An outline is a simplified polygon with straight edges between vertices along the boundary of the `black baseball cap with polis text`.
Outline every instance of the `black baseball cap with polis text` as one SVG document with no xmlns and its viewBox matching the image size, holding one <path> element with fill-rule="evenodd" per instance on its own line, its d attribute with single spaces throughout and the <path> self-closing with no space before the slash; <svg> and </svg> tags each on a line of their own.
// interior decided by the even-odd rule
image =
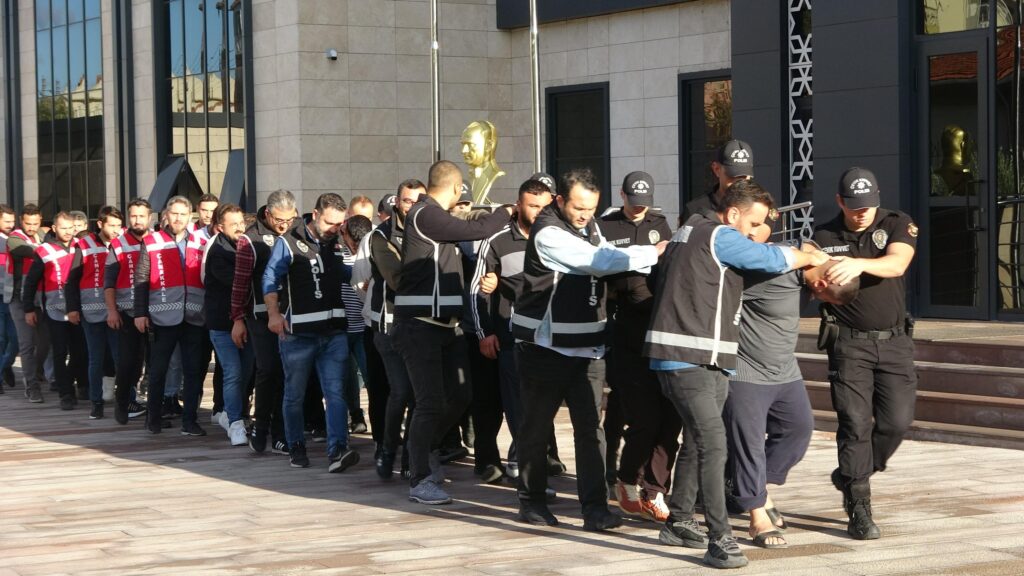
<svg viewBox="0 0 1024 576">
<path fill-rule="evenodd" d="M 652 207 L 653 206 L 654 180 L 648 173 L 640 171 L 634 171 L 625 176 L 622 186 L 622 191 L 628 197 L 630 205 Z"/>
<path fill-rule="evenodd" d="M 840 178 L 838 192 L 847 208 L 855 210 L 880 207 L 880 195 L 875 175 L 869 170 L 858 167 L 851 167 L 844 172 Z"/>
<path fill-rule="evenodd" d="M 544 172 L 537 172 L 531 176 L 528 180 L 538 181 L 548 187 L 549 191 L 553 194 L 557 193 L 556 187 L 556 183 L 554 178 L 548 174 Z"/>
<path fill-rule="evenodd" d="M 731 178 L 744 177 L 753 177 L 753 171 L 754 159 L 752 149 L 748 143 L 740 140 L 730 140 L 717 150 L 716 160 L 723 168 L 726 174 Z"/>
</svg>

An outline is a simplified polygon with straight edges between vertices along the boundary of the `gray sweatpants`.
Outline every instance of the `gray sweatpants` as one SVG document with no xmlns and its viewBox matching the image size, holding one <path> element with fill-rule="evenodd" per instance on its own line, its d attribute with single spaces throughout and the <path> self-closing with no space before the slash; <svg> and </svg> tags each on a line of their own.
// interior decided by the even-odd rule
<svg viewBox="0 0 1024 576">
<path fill-rule="evenodd" d="M 47 327 L 47 323 L 42 318 L 38 318 L 37 327 L 30 327 L 25 321 L 25 308 L 21 300 L 15 297 L 10 304 L 10 312 L 15 324 L 19 345 L 19 353 L 26 390 L 32 389 L 45 390 L 44 385 L 48 382 L 45 373 L 44 364 L 49 353 L 50 346 Z M 43 312 L 36 315 L 40 316 Z"/>
</svg>

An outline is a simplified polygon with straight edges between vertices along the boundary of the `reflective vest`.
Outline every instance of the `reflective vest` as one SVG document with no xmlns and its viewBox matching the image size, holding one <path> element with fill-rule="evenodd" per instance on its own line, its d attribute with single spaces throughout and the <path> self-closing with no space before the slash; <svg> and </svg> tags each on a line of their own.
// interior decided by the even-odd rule
<svg viewBox="0 0 1024 576">
<path fill-rule="evenodd" d="M 344 263 L 341 248 L 335 240 L 329 243 L 317 243 L 307 236 L 305 225 L 298 225 L 279 237 L 276 242 L 285 242 L 291 254 L 291 262 L 288 273 L 287 281 L 290 298 L 286 314 L 291 333 L 310 333 L 315 334 L 333 330 L 343 331 L 347 330 L 347 318 L 340 287 L 344 279 Z"/>
<path fill-rule="evenodd" d="M 118 310 L 126 313 L 130 316 L 134 314 L 134 294 L 133 287 L 136 268 L 142 242 L 129 233 L 126 232 L 112 241 L 110 245 L 110 250 L 115 258 L 110 262 L 116 262 L 119 267 L 119 273 L 115 284 L 116 301 Z"/>
<path fill-rule="evenodd" d="M 374 329 L 385 334 L 390 332 L 394 319 L 394 291 L 389 288 L 372 257 L 372 249 L 371 251 L 372 281 L 369 295 L 371 324 Z M 404 228 L 396 227 L 392 218 L 371 231 L 371 234 L 379 234 L 398 249 L 400 255 L 404 234 Z"/>
<path fill-rule="evenodd" d="M 149 233 L 144 239 L 150 266 L 148 311 L 150 320 L 158 326 L 173 326 L 185 321 L 198 326 L 204 326 L 203 307 L 203 293 L 201 274 L 202 252 L 205 242 L 195 234 L 190 234 L 186 245 L 185 262 L 182 263 L 180 252 L 173 236 L 163 231 Z"/>
<path fill-rule="evenodd" d="M 32 261 L 32 257 L 22 258 L 19 266 L 18 259 L 11 256 L 9 246 L 5 246 L 5 251 L 7 256 L 6 269 L 12 285 L 11 290 L 12 298 L 16 288 L 14 280 L 16 276 L 22 278 L 26 277 L 31 267 Z M 35 238 L 30 237 L 20 229 L 16 229 L 9 235 L 24 240 L 28 245 L 34 249 L 38 248 L 39 244 Z M 36 305 L 40 304 L 37 300 Z"/>
<path fill-rule="evenodd" d="M 0 232 L 0 292 L 4 303 L 10 303 L 13 297 L 14 288 L 13 283 L 13 278 L 9 273 L 7 267 L 7 263 L 9 259 L 7 252 L 6 245 L 8 236 Z"/>
<path fill-rule="evenodd" d="M 42 261 L 44 265 L 44 273 L 39 285 L 43 294 L 43 305 L 48 316 L 55 321 L 67 321 L 67 303 L 65 295 L 65 290 L 68 276 L 75 252 L 75 243 L 66 248 L 58 243 L 48 242 L 37 247 L 35 253 Z"/>
<path fill-rule="evenodd" d="M 104 296 L 104 271 L 107 255 L 109 251 L 107 246 L 94 234 L 90 233 L 77 241 L 77 247 L 81 254 L 82 275 L 79 285 L 81 301 L 81 312 L 87 322 L 94 323 L 106 321 L 106 308 Z"/>
</svg>

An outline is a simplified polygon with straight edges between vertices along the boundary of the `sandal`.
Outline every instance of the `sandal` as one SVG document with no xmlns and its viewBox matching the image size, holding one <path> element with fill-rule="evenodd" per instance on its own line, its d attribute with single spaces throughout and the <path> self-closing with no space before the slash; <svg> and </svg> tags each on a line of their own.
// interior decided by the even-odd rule
<svg viewBox="0 0 1024 576">
<path fill-rule="evenodd" d="M 789 544 L 786 541 L 782 532 L 776 529 L 772 529 L 755 535 L 752 539 L 754 545 L 767 549 L 779 549 L 788 548 Z M 781 541 L 781 543 L 769 544 L 768 539 L 776 538 Z"/>
<path fill-rule="evenodd" d="M 788 525 L 783 515 L 779 512 L 777 508 L 773 507 L 771 508 L 767 508 L 764 510 L 774 526 L 780 533 L 784 533 L 788 529 Z"/>
</svg>

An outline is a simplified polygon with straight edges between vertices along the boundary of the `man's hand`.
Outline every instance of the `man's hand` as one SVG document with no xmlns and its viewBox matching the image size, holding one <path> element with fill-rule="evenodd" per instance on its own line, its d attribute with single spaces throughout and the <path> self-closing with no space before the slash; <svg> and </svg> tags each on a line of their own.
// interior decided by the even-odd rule
<svg viewBox="0 0 1024 576">
<path fill-rule="evenodd" d="M 498 277 L 494 272 L 490 272 L 482 277 L 479 282 L 481 292 L 485 294 L 492 294 L 498 285 Z"/>
<path fill-rule="evenodd" d="M 247 341 L 247 329 L 243 319 L 235 319 L 231 333 L 232 340 L 236 347 L 243 349 Z"/>
<path fill-rule="evenodd" d="M 76 311 L 72 311 L 67 313 L 67 317 L 69 322 L 74 325 L 79 325 L 81 320 L 80 312 Z"/>
<path fill-rule="evenodd" d="M 479 341 L 479 349 L 481 354 L 485 357 L 491 359 L 497 359 L 498 353 L 500 350 L 500 345 L 496 335 L 490 335 Z"/>
<path fill-rule="evenodd" d="M 139 317 L 134 319 L 134 323 L 137 330 L 141 333 L 146 334 L 150 326 L 148 317 Z"/>
<path fill-rule="evenodd" d="M 655 245 L 656 250 L 659 257 L 663 254 L 669 242 L 668 240 L 662 240 Z"/>
<path fill-rule="evenodd" d="M 107 324 L 109 328 L 116 331 L 121 329 L 122 323 L 120 315 L 117 310 L 108 310 Z"/>
<path fill-rule="evenodd" d="M 27 325 L 31 327 L 36 327 L 38 322 L 37 314 L 33 311 L 28 311 L 30 312 L 26 312 L 24 317 Z"/>
<path fill-rule="evenodd" d="M 826 272 L 826 279 L 831 283 L 839 285 L 844 285 L 854 278 L 859 277 L 864 271 L 864 264 L 862 259 L 845 257 L 836 257 L 837 262 Z"/>
<path fill-rule="evenodd" d="M 283 315 L 278 312 L 270 314 L 268 324 L 268 329 L 279 336 L 283 336 L 286 331 L 286 322 Z"/>
</svg>

